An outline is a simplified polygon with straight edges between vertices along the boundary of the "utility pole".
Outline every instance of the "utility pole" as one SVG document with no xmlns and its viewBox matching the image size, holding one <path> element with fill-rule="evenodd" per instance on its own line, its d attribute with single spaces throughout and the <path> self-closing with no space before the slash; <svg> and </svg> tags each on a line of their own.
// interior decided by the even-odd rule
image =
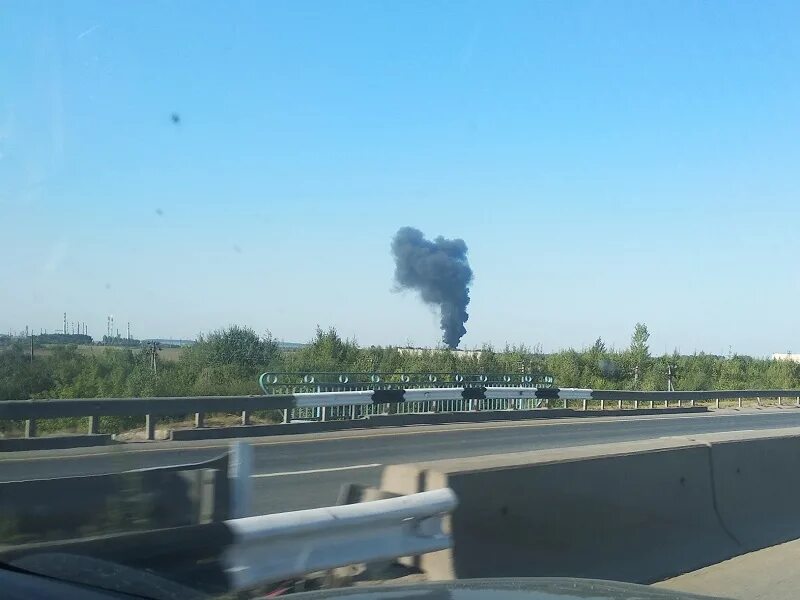
<svg viewBox="0 0 800 600">
<path fill-rule="evenodd" d="M 34 359 L 34 337 L 32 332 L 31 331 L 30 338 L 30 362 L 33 363 Z"/>
<path fill-rule="evenodd" d="M 157 354 L 160 349 L 160 346 L 157 341 L 154 340 L 148 344 L 149 353 L 151 354 L 151 362 L 154 375 L 157 375 Z"/>
<path fill-rule="evenodd" d="M 668 365 L 667 374 L 667 391 L 675 391 L 673 380 L 675 373 L 676 367 L 672 365 Z"/>
</svg>

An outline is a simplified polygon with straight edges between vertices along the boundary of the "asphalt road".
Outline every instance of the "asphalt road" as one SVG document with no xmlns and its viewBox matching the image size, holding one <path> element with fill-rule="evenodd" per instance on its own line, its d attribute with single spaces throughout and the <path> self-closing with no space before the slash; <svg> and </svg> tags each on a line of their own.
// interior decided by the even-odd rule
<svg viewBox="0 0 800 600">
<path fill-rule="evenodd" d="M 800 426 L 800 409 L 786 408 L 742 411 L 724 410 L 705 414 L 685 415 L 564 419 L 518 423 L 502 422 L 390 428 L 268 438 L 253 438 L 255 509 L 257 514 L 333 505 L 343 482 L 377 485 L 383 465 L 417 461 L 463 457 L 714 432 L 769 429 Z M 16 453 L 0 456 L 0 481 L 96 474 L 131 469 L 203 461 L 217 456 L 227 448 L 228 442 L 216 440 L 204 442 L 133 443 L 110 447 Z"/>
</svg>

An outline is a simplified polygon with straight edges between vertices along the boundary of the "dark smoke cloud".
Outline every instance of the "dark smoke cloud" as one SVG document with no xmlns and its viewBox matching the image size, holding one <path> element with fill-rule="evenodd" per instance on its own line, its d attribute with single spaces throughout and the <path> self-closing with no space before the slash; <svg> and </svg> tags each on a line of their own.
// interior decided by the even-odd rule
<svg viewBox="0 0 800 600">
<path fill-rule="evenodd" d="M 422 232 L 412 227 L 402 227 L 394 236 L 391 247 L 395 262 L 395 280 L 399 288 L 417 290 L 424 302 L 438 306 L 441 314 L 441 328 L 443 332 L 443 341 L 449 348 L 455 348 L 466 331 L 464 324 L 468 319 L 466 308 L 470 300 L 467 287 L 472 283 L 473 274 L 467 259 L 467 246 L 462 239 L 447 240 L 441 236 L 432 241 L 425 239 Z"/>
</svg>

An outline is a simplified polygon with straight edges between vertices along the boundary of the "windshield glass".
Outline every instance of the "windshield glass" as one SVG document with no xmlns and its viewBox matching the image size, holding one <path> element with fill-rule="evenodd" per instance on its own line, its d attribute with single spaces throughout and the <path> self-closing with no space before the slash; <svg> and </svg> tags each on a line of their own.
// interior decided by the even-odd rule
<svg viewBox="0 0 800 600">
<path fill-rule="evenodd" d="M 800 426 L 800 415 L 783 408 L 800 404 L 800 371 L 793 320 L 799 109 L 797 3 L 518 2 L 166 1 L 131 2 L 7 0 L 0 5 L 0 234 L 5 252 L 0 272 L 0 559 L 7 565 L 43 553 L 64 555 L 49 565 L 58 578 L 78 580 L 83 569 L 63 556 L 102 559 L 214 595 L 248 589 L 280 594 L 333 584 L 428 576 L 420 563 L 398 557 L 445 551 L 459 543 L 447 520 L 469 502 L 444 474 L 438 487 L 454 490 L 454 499 L 425 496 L 400 519 L 430 519 L 434 532 L 422 540 L 397 529 L 394 555 L 357 554 L 353 534 L 328 554 L 286 548 L 301 567 L 236 579 L 243 565 L 225 562 L 243 535 L 232 520 L 303 510 L 324 510 L 437 490 L 432 480 L 394 483 L 389 467 L 454 461 L 582 446 Z M 498 574 L 590 576 L 644 584 L 704 565 L 676 560 L 675 566 L 639 573 L 511 568 Z M 182 556 L 180 566 L 159 551 L 166 529 L 182 531 L 169 556 Z M 347 511 L 297 517 L 306 524 L 349 518 Z M 497 513 L 510 518 L 529 512 L 498 500 Z M 798 536 L 777 534 L 746 547 L 753 550 Z"/>
</svg>

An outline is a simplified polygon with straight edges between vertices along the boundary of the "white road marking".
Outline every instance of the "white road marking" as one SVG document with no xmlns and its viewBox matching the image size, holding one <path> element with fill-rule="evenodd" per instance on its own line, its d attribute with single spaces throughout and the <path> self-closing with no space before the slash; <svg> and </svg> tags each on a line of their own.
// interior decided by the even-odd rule
<svg viewBox="0 0 800 600">
<path fill-rule="evenodd" d="M 350 470 L 363 469 L 383 466 L 379 463 L 373 463 L 371 464 L 366 464 L 338 467 L 318 469 L 283 472 L 259 474 L 255 474 L 250 477 L 254 478 L 277 477 L 284 476 L 301 475 L 318 473 L 331 472 Z"/>
</svg>

